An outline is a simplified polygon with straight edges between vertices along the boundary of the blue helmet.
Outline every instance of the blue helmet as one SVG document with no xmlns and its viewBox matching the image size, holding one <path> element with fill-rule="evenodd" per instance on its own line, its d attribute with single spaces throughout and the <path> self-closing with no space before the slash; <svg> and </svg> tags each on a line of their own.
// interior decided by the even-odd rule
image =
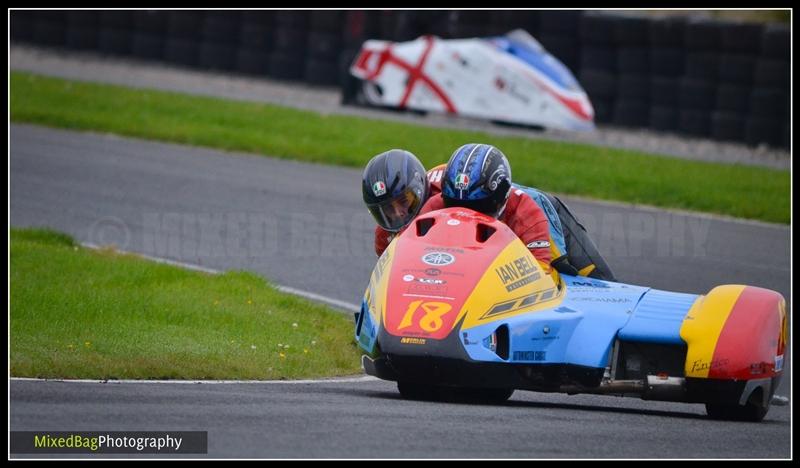
<svg viewBox="0 0 800 468">
<path fill-rule="evenodd" d="M 511 171 L 506 156 L 498 149 L 490 144 L 465 144 L 457 149 L 452 155 L 445 170 L 442 186 L 442 195 L 445 206 L 450 207 L 458 206 L 472 209 L 493 217 L 499 217 L 505 205 L 510 192 L 511 184 Z"/>
</svg>

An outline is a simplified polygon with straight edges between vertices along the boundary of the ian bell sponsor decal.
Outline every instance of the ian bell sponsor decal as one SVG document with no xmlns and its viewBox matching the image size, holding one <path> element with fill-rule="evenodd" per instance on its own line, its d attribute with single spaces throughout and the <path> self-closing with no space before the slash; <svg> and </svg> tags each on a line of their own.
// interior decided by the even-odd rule
<svg viewBox="0 0 800 468">
<path fill-rule="evenodd" d="M 527 256 L 523 256 L 518 258 L 495 269 L 497 275 L 508 292 L 538 280 L 540 276 L 531 258 Z"/>
</svg>

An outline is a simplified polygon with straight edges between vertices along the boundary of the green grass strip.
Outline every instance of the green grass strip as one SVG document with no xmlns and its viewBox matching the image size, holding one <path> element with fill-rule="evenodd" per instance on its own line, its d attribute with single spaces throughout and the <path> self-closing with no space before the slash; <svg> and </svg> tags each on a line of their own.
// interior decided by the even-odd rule
<svg viewBox="0 0 800 468">
<path fill-rule="evenodd" d="M 271 105 L 64 80 L 19 72 L 11 72 L 11 119 L 15 122 L 27 122 L 56 127 L 116 133 L 122 135 L 256 153 L 285 158 L 362 168 L 373 155 L 391 148 L 405 148 L 418 155 L 427 168 L 445 161 L 458 146 L 471 142 L 496 144 L 510 159 L 514 181 L 551 192 L 664 207 L 714 213 L 786 224 L 790 222 L 790 171 L 739 165 L 702 162 L 647 154 L 642 152 L 528 138 L 495 136 L 480 132 L 439 129 L 409 124 L 347 116 L 326 115 Z"/>
<path fill-rule="evenodd" d="M 134 379 L 296 379 L 360 373 L 359 353 L 353 339 L 352 317 L 311 302 L 279 292 L 256 275 L 239 272 L 211 275 L 151 262 L 133 255 L 123 255 L 109 250 L 93 251 L 78 246 L 67 236 L 49 231 L 11 229 L 11 292 L 10 364 L 12 376 L 51 378 Z"/>
</svg>

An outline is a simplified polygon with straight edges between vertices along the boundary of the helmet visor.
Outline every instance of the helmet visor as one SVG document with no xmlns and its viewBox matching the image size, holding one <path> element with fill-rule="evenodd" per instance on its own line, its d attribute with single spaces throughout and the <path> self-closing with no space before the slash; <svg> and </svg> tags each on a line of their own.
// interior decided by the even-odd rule
<svg viewBox="0 0 800 468">
<path fill-rule="evenodd" d="M 396 197 L 374 204 L 367 204 L 368 209 L 379 225 L 386 230 L 392 232 L 397 232 L 409 223 L 418 213 L 422 203 L 420 196 L 414 191 L 409 188 Z"/>
</svg>

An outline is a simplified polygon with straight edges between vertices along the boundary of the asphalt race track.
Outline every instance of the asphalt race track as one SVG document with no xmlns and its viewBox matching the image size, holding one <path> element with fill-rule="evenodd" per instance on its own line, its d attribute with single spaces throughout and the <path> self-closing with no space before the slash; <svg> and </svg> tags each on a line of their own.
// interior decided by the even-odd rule
<svg viewBox="0 0 800 468">
<path fill-rule="evenodd" d="M 209 458 L 786 458 L 791 454 L 790 406 L 773 406 L 761 425 L 707 420 L 703 405 L 677 404 L 616 397 L 517 392 L 506 405 L 492 406 L 402 401 L 393 383 L 368 379 L 302 383 L 240 383 L 210 384 L 41 382 L 13 380 L 10 384 L 10 430 L 208 430 Z M 360 200 L 360 170 L 299 163 L 236 153 L 16 124 L 10 126 L 10 220 L 13 227 L 46 226 L 69 233 L 79 240 L 220 269 L 250 269 L 281 285 L 309 291 L 353 304 L 359 303 L 375 258 L 372 248 L 373 223 Z M 790 232 L 789 227 L 563 198 L 587 228 L 621 281 L 663 289 L 701 294 L 721 283 L 747 284 L 775 289 L 790 300 Z M 778 394 L 790 397 L 790 362 Z"/>
</svg>

